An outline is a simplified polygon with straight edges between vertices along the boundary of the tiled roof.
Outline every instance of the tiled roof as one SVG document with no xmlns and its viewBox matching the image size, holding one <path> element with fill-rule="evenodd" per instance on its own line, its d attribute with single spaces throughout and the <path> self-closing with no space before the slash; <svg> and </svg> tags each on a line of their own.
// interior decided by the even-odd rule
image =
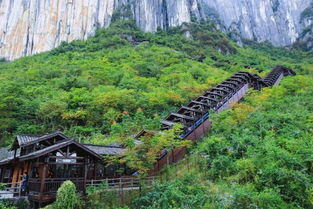
<svg viewBox="0 0 313 209">
<path fill-rule="evenodd" d="M 0 161 L 7 159 L 9 157 L 10 157 L 11 154 L 8 148 L 0 148 Z"/>
<path fill-rule="evenodd" d="M 40 156 L 50 152 L 51 151 L 57 148 L 59 148 L 69 144 L 73 142 L 73 140 L 64 140 L 64 141 L 57 143 L 53 145 L 47 147 L 43 149 L 41 149 L 37 151 L 29 153 L 29 154 L 18 157 L 21 159 L 29 159 L 31 158 Z"/>
<path fill-rule="evenodd" d="M 137 134 L 133 136 L 133 138 L 137 139 L 141 139 L 139 138 L 147 134 L 148 133 L 154 135 L 155 135 L 159 132 L 152 130 L 147 130 L 145 129 L 141 131 Z"/>
<path fill-rule="evenodd" d="M 7 148 L 0 148 L 0 160 L 2 160 L 6 158 L 7 158 L 8 154 L 8 150 L 10 149 Z"/>
<path fill-rule="evenodd" d="M 30 135 L 26 134 L 19 134 L 18 136 L 17 134 L 17 139 L 20 146 L 24 146 L 23 145 L 31 142 L 39 138 L 39 136 Z"/>
<path fill-rule="evenodd" d="M 11 149 L 5 148 L 0 148 L 0 164 L 4 164 L 14 159 L 14 151 L 9 150 Z M 20 149 L 18 149 L 16 155 L 17 157 L 20 156 Z"/>
<path fill-rule="evenodd" d="M 20 147 L 21 146 L 28 145 L 34 143 L 51 138 L 56 136 L 60 136 L 65 139 L 69 139 L 67 137 L 58 131 L 51 133 L 40 136 L 31 135 L 25 134 L 17 135 L 17 139 Z"/>
<path fill-rule="evenodd" d="M 114 142 L 110 144 L 107 146 L 120 147 L 122 148 L 123 147 L 120 143 L 116 142 Z"/>
<path fill-rule="evenodd" d="M 103 145 L 97 145 L 87 144 L 83 144 L 84 146 L 93 151 L 99 155 L 118 155 L 122 153 L 124 149 L 125 148 L 123 148 L 119 146 Z"/>
<path fill-rule="evenodd" d="M 92 150 L 82 144 L 79 143 L 72 139 L 73 140 L 69 140 L 68 139 L 64 140 L 55 144 L 45 148 L 19 157 L 20 160 L 26 160 L 39 157 L 46 154 L 54 151 L 63 147 L 67 146 L 71 144 L 74 144 L 90 153 L 99 158 L 101 158 L 101 156 Z"/>
</svg>

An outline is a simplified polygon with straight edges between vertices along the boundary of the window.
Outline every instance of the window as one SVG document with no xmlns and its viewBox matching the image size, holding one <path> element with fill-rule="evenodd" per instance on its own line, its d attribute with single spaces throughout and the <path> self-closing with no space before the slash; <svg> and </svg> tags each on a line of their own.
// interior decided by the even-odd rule
<svg viewBox="0 0 313 209">
<path fill-rule="evenodd" d="M 4 176 L 5 179 L 9 179 L 10 177 L 11 171 L 8 169 L 6 169 Z"/>
</svg>

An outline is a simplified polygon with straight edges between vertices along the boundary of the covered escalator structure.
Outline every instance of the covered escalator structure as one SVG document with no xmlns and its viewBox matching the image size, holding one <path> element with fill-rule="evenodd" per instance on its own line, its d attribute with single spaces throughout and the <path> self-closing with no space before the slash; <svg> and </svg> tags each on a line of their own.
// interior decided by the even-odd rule
<svg viewBox="0 0 313 209">
<path fill-rule="evenodd" d="M 212 112 L 219 113 L 231 107 L 235 103 L 239 102 L 248 91 L 250 87 L 256 90 L 261 90 L 262 88 L 269 87 L 280 84 L 282 79 L 287 76 L 296 76 L 295 72 L 289 68 L 281 66 L 277 66 L 270 71 L 263 79 L 259 75 L 246 72 L 239 72 L 212 88 L 204 92 L 203 94 L 192 100 L 187 104 L 179 108 L 176 112 L 172 112 L 161 121 L 161 130 L 166 130 L 172 128 L 175 123 L 179 123 L 183 125 L 183 130 L 179 137 L 185 140 L 191 140 L 194 142 L 201 140 L 211 128 L 210 113 Z M 186 153 L 186 149 L 182 148 L 172 150 L 169 154 L 167 151 L 162 151 L 154 169 L 150 173 L 158 173 L 162 167 L 168 163 L 175 162 L 183 158 Z M 139 141 L 145 132 L 140 132 L 143 133 L 136 136 Z"/>
</svg>

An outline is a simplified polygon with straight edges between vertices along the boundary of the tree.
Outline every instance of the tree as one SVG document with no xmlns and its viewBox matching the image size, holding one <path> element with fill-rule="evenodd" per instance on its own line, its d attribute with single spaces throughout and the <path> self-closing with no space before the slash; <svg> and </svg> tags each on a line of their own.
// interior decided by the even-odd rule
<svg viewBox="0 0 313 209">
<path fill-rule="evenodd" d="M 136 145 L 135 143 L 135 139 L 131 138 L 127 138 L 124 143 L 127 147 L 127 149 L 122 156 L 111 158 L 110 160 L 112 163 L 112 160 L 119 163 L 126 163 L 127 166 L 139 172 L 140 177 L 144 177 L 148 174 L 149 170 L 153 168 L 154 165 L 157 161 L 157 159 L 162 151 L 164 150 L 168 152 L 175 148 L 187 147 L 191 145 L 191 141 L 187 140 L 183 140 L 179 137 L 178 137 L 181 132 L 182 126 L 181 124 L 174 124 L 173 128 L 165 131 L 157 132 L 151 132 L 140 138 L 140 143 Z"/>
</svg>

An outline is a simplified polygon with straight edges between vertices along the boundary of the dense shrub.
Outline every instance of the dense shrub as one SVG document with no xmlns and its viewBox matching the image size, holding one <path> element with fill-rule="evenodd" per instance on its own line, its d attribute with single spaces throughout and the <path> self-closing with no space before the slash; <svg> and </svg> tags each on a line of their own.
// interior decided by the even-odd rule
<svg viewBox="0 0 313 209">
<path fill-rule="evenodd" d="M 206 188 L 205 183 L 197 180 L 198 175 L 187 175 L 181 179 L 178 178 L 172 181 L 164 183 L 158 183 L 154 185 L 153 190 L 148 192 L 134 201 L 133 208 L 150 208 L 148 209 L 160 208 L 164 209 L 171 208 L 202 208 L 205 204 L 207 200 L 208 196 Z"/>
<path fill-rule="evenodd" d="M 13 203 L 3 200 L 0 200 L 0 208 L 3 209 L 17 209 L 13 204 Z"/>
<path fill-rule="evenodd" d="M 76 186 L 70 181 L 65 181 L 58 190 L 57 193 L 56 201 L 51 205 L 46 206 L 45 209 L 76 209 L 81 208 L 82 204 L 82 203 L 79 196 L 76 192 Z"/>
<path fill-rule="evenodd" d="M 214 126 L 210 136 L 199 144 L 198 150 L 207 156 L 208 179 L 219 185 L 222 181 L 224 186 L 217 186 L 225 191 L 219 193 L 222 197 L 226 192 L 230 195 L 229 200 L 230 208 L 307 208 L 312 207 L 310 192 L 313 186 L 312 158 L 308 157 L 313 155 L 312 132 L 310 115 L 313 108 L 313 96 L 313 85 L 312 80 L 300 76 L 292 78 L 285 78 L 281 86 L 275 87 L 270 91 L 265 89 L 260 93 L 254 93 L 247 97 L 244 103 L 253 106 L 255 110 L 249 113 L 240 123 L 236 122 L 239 115 L 245 114 L 240 106 L 216 116 L 213 121 Z"/>
</svg>

